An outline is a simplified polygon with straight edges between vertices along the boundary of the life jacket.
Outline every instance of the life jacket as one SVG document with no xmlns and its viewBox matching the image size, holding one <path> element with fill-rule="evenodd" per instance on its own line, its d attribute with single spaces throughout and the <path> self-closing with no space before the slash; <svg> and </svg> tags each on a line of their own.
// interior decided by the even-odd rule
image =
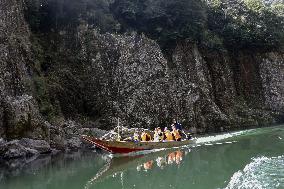
<svg viewBox="0 0 284 189">
<path fill-rule="evenodd" d="M 151 135 L 147 133 L 147 141 L 151 141 L 152 139 Z"/>
<path fill-rule="evenodd" d="M 173 131 L 172 132 L 174 136 L 176 141 L 182 138 L 181 137 L 179 130 L 175 130 Z"/>
<path fill-rule="evenodd" d="M 165 132 L 165 138 L 167 141 L 171 141 L 174 140 L 173 134 L 168 130 L 166 131 Z"/>
<path fill-rule="evenodd" d="M 142 141 L 150 141 L 151 140 L 151 136 L 147 133 L 142 133 L 141 138 Z"/>
<path fill-rule="evenodd" d="M 134 135 L 133 138 L 134 141 L 139 141 L 139 135 Z"/>
</svg>

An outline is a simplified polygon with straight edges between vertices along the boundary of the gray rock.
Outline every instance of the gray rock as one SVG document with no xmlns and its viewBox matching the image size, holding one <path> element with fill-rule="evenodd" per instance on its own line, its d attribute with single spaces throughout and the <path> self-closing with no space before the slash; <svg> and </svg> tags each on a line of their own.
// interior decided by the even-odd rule
<svg viewBox="0 0 284 189">
<path fill-rule="evenodd" d="M 7 142 L 2 138 L 0 138 L 0 146 L 4 144 L 5 143 Z"/>
<path fill-rule="evenodd" d="M 51 148 L 49 144 L 46 141 L 42 140 L 35 140 L 27 138 L 24 138 L 20 140 L 19 143 L 23 146 L 27 148 L 35 149 L 36 150 L 40 153 L 47 153 L 51 152 Z"/>
<path fill-rule="evenodd" d="M 65 136 L 65 138 L 69 139 L 75 136 L 77 136 L 81 134 L 79 131 L 80 131 L 80 128 L 82 128 L 81 124 L 80 124 L 77 122 L 71 120 L 67 120 L 69 121 L 64 122 L 62 126 L 61 126 L 63 129 Z"/>
<path fill-rule="evenodd" d="M 108 131 L 96 128 L 81 128 L 79 132 L 84 135 L 88 135 L 93 136 L 99 138 L 106 134 L 107 132 L 108 134 Z"/>
<path fill-rule="evenodd" d="M 82 140 L 78 137 L 72 137 L 71 139 L 67 139 L 67 145 L 68 149 L 72 150 L 76 150 L 80 149 L 82 144 Z"/>
<path fill-rule="evenodd" d="M 25 147 L 24 146 L 20 144 L 19 140 L 13 140 L 15 141 L 11 141 L 0 146 L 0 157 L 2 157 L 5 159 L 17 158 L 38 155 L 39 153 L 37 150 Z"/>
</svg>

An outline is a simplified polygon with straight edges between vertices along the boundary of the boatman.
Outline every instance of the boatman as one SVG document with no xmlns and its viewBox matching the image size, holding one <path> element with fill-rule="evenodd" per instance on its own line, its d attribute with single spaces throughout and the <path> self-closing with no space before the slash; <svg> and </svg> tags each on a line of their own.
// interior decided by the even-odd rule
<svg viewBox="0 0 284 189">
<path fill-rule="evenodd" d="M 173 124 L 176 128 L 177 129 L 181 131 L 183 130 L 182 127 L 182 125 L 177 121 L 175 120 L 177 119 L 173 119 Z"/>
<path fill-rule="evenodd" d="M 173 119 L 173 122 L 172 127 L 174 125 L 177 130 L 179 131 L 181 137 L 182 136 L 184 138 L 189 139 L 189 138 L 188 134 L 185 133 L 182 127 L 181 123 L 180 123 L 175 119 Z"/>
</svg>

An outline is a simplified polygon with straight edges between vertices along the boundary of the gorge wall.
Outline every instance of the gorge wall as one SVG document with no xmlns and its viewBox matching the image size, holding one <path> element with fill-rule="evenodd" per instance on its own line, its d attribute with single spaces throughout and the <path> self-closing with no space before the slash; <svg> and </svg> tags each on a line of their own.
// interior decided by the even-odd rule
<svg viewBox="0 0 284 189">
<path fill-rule="evenodd" d="M 169 41 L 170 51 L 165 46 L 164 41 L 138 28 L 129 30 L 125 30 L 127 18 L 115 18 L 117 1 L 104 1 L 102 9 L 95 6 L 90 8 L 91 1 L 78 1 L 76 6 L 79 10 L 79 14 L 67 15 L 74 10 L 64 6 L 64 1 L 42 1 L 0 0 L 0 39 L 1 43 L 0 54 L 0 137 L 7 139 L 23 138 L 44 139 L 56 146 L 69 145 L 62 139 L 68 137 L 71 141 L 74 133 L 80 134 L 83 128 L 93 128 L 110 129 L 117 125 L 117 117 L 125 127 L 147 127 L 166 126 L 176 117 L 185 127 L 198 132 L 212 132 L 265 125 L 284 121 L 284 58 L 283 49 L 268 48 L 264 50 L 258 48 L 233 48 L 228 45 L 221 49 L 209 48 L 191 39 L 178 39 L 174 41 Z M 100 17 L 96 14 L 107 7 L 113 7 L 105 12 L 108 17 Z M 54 20 L 50 24 L 43 13 L 51 15 Z M 71 131 L 71 137 L 66 130 L 74 127 L 76 131 Z M 89 22 L 90 18 L 94 19 L 92 26 Z M 105 23 L 112 23 L 106 26 L 97 21 Z M 95 17 L 85 16 L 95 14 Z"/>
</svg>

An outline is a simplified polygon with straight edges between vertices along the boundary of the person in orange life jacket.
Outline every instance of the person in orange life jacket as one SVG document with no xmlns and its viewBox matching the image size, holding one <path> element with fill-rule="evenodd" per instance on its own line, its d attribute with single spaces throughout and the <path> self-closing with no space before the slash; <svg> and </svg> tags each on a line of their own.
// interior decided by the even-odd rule
<svg viewBox="0 0 284 189">
<path fill-rule="evenodd" d="M 177 127 L 173 126 L 172 127 L 172 134 L 173 134 L 176 141 L 181 141 L 181 136 L 179 130 L 175 128 Z"/>
<path fill-rule="evenodd" d="M 173 141 L 174 140 L 174 136 L 173 135 L 167 127 L 165 127 L 164 130 L 164 135 L 165 135 L 164 139 L 167 141 Z"/>
<path fill-rule="evenodd" d="M 141 135 L 141 141 L 142 141 L 146 142 L 144 141 L 150 141 L 151 139 L 151 135 L 149 134 L 144 130 Z"/>
</svg>

